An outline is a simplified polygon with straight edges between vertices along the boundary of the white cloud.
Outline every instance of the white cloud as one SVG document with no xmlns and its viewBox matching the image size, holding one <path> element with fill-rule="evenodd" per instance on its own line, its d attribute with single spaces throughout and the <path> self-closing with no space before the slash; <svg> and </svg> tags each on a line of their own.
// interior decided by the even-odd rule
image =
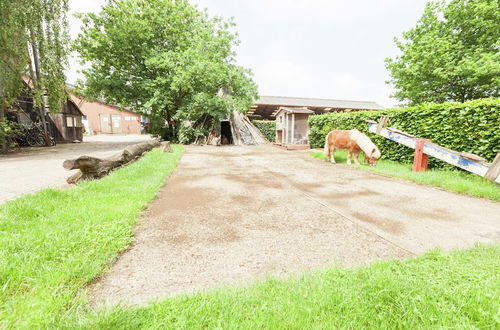
<svg viewBox="0 0 500 330">
<path fill-rule="evenodd" d="M 372 17 L 396 11 L 402 7 L 421 2 L 423 0 L 254 0 L 250 2 L 256 6 L 262 15 L 281 20 L 313 20 L 320 19 L 341 21 L 358 20 L 367 17 Z"/>
<path fill-rule="evenodd" d="M 385 106 L 392 106 L 398 102 L 388 97 L 393 91 L 391 86 L 385 85 L 388 75 L 383 63 L 383 58 L 394 56 L 397 49 L 393 46 L 392 38 L 415 24 L 426 1 L 421 0 L 218 0 L 189 0 L 202 8 L 207 7 L 212 15 L 234 16 L 237 24 L 236 30 L 240 33 L 242 44 L 237 48 L 239 53 L 237 59 L 239 63 L 253 70 L 261 93 L 271 95 L 335 98 L 340 99 L 373 100 Z M 81 27 L 80 21 L 71 15 L 75 12 L 98 12 L 106 0 L 69 0 L 71 11 L 69 18 L 72 38 L 76 37 Z M 81 68 L 76 58 L 70 58 L 71 69 L 67 72 L 68 82 L 74 82 L 80 75 L 75 72 Z"/>
<path fill-rule="evenodd" d="M 73 15 L 76 13 L 80 13 L 99 12 L 101 7 L 101 6 L 105 4 L 105 0 L 87 0 L 83 1 L 79 0 L 69 0 L 69 5 L 70 11 L 68 17 L 71 38 L 75 39 L 82 28 L 82 24 L 80 20 Z M 72 54 L 69 59 L 69 68 L 66 73 L 67 77 L 67 81 L 70 83 L 74 83 L 77 79 L 82 77 L 77 71 L 81 69 L 78 58 L 77 58 L 76 54 Z"/>
<path fill-rule="evenodd" d="M 361 77 L 357 77 L 348 73 L 335 74 L 331 75 L 326 72 L 315 72 L 291 61 L 278 61 L 270 61 L 258 66 L 254 71 L 254 77 L 259 87 L 259 94 L 264 95 L 327 98 L 353 100 L 358 100 L 375 101 L 384 106 L 389 107 L 395 105 L 396 101 L 387 96 L 392 93 L 392 87 L 383 84 L 371 83 Z"/>
</svg>

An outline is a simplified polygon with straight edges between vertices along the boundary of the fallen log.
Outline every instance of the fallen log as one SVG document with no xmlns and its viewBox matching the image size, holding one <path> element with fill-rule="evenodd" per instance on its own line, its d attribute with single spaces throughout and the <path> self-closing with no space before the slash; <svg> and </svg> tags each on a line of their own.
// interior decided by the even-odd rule
<svg viewBox="0 0 500 330">
<path fill-rule="evenodd" d="M 101 178 L 106 175 L 111 171 L 141 157 L 144 153 L 156 147 L 160 146 L 160 142 L 158 140 L 154 140 L 133 145 L 128 146 L 121 152 L 110 157 L 104 159 L 88 156 L 82 156 L 76 159 L 71 159 L 63 161 L 63 167 L 68 170 L 80 169 L 77 173 L 67 178 L 67 182 L 70 184 L 75 184 L 84 180 L 92 180 Z"/>
</svg>

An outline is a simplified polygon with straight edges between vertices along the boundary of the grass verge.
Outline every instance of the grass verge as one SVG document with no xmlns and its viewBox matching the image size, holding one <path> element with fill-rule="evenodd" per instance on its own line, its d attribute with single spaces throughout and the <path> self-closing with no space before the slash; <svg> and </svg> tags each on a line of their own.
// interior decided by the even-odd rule
<svg viewBox="0 0 500 330">
<path fill-rule="evenodd" d="M 83 183 L 72 189 L 62 190 L 47 189 L 0 205 L 0 328 L 34 328 L 52 326 L 59 324 L 85 306 L 86 297 L 81 289 L 101 273 L 131 241 L 132 227 L 141 212 L 155 196 L 167 177 L 174 169 L 184 150 L 183 146 L 173 146 L 173 153 L 164 153 L 157 149 L 150 152 L 138 161 L 114 172 L 101 180 Z"/>
<path fill-rule="evenodd" d="M 389 176 L 400 178 L 419 183 L 432 185 L 446 189 L 451 191 L 476 197 L 486 198 L 500 202 L 500 190 L 496 184 L 478 176 L 457 170 L 429 170 L 425 172 L 412 172 L 412 164 L 405 164 L 381 159 L 376 167 L 351 165 L 355 168 L 369 171 Z M 347 152 L 343 150 L 339 150 L 334 153 L 336 161 L 345 164 L 347 157 Z M 323 160 L 327 160 L 322 151 L 315 150 L 311 152 L 311 156 Z"/>
<path fill-rule="evenodd" d="M 500 246 L 483 245 L 467 250 L 448 253 L 433 251 L 421 257 L 405 261 L 387 261 L 356 269 L 335 268 L 319 272 L 308 273 L 300 277 L 281 281 L 272 279 L 241 289 L 226 289 L 208 293 L 179 297 L 152 304 L 144 308 L 133 309 L 117 308 L 97 312 L 63 326 L 96 329 L 197 329 L 206 328 L 229 329 L 282 329 L 385 328 L 419 329 L 440 328 L 477 328 L 494 329 L 500 327 L 500 288 L 499 284 L 500 264 Z"/>
</svg>

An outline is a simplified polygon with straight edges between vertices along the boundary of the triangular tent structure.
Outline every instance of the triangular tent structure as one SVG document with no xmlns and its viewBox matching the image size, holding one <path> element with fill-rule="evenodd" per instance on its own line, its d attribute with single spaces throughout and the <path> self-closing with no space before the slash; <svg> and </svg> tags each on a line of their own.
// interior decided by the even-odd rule
<svg viewBox="0 0 500 330">
<path fill-rule="evenodd" d="M 225 145 L 229 144 L 238 145 L 257 145 L 269 143 L 257 127 L 255 127 L 245 115 L 235 110 L 226 120 L 222 120 L 219 125 L 213 125 L 213 128 L 208 136 L 196 139 L 196 144 Z"/>
</svg>

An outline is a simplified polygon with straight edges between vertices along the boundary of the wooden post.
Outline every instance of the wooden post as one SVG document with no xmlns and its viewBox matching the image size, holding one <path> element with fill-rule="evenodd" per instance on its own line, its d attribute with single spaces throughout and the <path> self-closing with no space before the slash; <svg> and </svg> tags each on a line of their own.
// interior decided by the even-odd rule
<svg viewBox="0 0 500 330">
<path fill-rule="evenodd" d="M 489 166 L 489 168 L 485 176 L 485 178 L 489 180 L 494 181 L 500 176 L 500 151 L 496 156 L 492 163 Z"/>
<path fill-rule="evenodd" d="M 284 114 L 284 136 L 283 143 L 286 144 L 288 139 L 288 115 L 285 111 Z"/>
<path fill-rule="evenodd" d="M 377 126 L 376 130 L 376 134 L 379 136 L 382 130 L 387 124 L 389 117 L 388 115 L 383 115 L 385 116 L 380 117 L 380 119 Z"/>
<path fill-rule="evenodd" d="M 416 142 L 414 158 L 413 165 L 413 169 L 411 169 L 415 172 L 421 172 L 426 171 L 427 167 L 428 159 L 428 155 L 423 152 L 425 143 L 431 142 L 431 140 L 429 139 L 417 139 Z"/>
</svg>

